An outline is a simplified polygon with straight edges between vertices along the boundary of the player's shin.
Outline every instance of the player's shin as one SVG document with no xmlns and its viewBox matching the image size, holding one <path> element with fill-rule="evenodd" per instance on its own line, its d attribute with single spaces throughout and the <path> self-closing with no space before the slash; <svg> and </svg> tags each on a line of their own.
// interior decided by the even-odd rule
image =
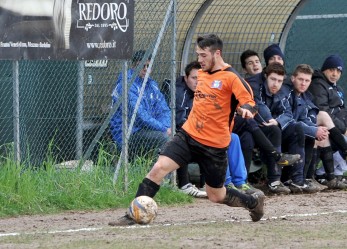
<svg viewBox="0 0 347 249">
<path fill-rule="evenodd" d="M 136 194 L 136 197 L 141 196 L 148 196 L 152 198 L 154 197 L 159 190 L 160 189 L 160 185 L 159 185 L 147 178 L 144 178 L 142 182 L 142 183 L 139 184 L 139 187 Z"/>
<path fill-rule="evenodd" d="M 257 201 L 253 196 L 246 194 L 244 194 L 239 191 L 235 189 L 229 188 L 227 188 L 226 193 L 225 200 L 224 198 L 223 203 L 229 206 L 234 207 L 243 207 L 248 209 L 252 209 L 253 208 L 257 205 Z"/>
</svg>

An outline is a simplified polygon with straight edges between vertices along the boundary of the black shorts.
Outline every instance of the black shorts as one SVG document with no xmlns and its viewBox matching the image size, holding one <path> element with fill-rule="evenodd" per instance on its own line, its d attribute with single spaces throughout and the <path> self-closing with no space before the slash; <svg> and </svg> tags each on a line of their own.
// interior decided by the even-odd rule
<svg viewBox="0 0 347 249">
<path fill-rule="evenodd" d="M 164 147 L 160 154 L 168 157 L 175 161 L 180 167 L 184 166 L 191 162 L 195 162 L 199 164 L 200 170 L 203 175 L 204 173 L 206 184 L 209 186 L 215 188 L 221 188 L 224 184 L 226 175 L 227 163 L 227 148 L 216 148 L 204 145 L 198 142 L 189 136 L 184 130 L 179 130 L 175 135 Z"/>
</svg>

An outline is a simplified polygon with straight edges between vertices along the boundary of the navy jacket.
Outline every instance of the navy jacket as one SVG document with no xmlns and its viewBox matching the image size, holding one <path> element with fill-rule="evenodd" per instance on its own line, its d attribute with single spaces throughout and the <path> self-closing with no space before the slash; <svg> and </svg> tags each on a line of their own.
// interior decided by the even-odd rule
<svg viewBox="0 0 347 249">
<path fill-rule="evenodd" d="M 312 95 L 307 91 L 299 95 L 297 95 L 293 89 L 293 86 L 289 78 L 289 82 L 287 82 L 282 86 L 281 90 L 288 98 L 289 104 L 290 104 L 294 120 L 301 123 L 305 134 L 307 136 L 314 138 L 316 137 L 317 129 L 318 129 L 316 123 L 317 119 L 316 118 L 319 111 L 318 107 L 316 107 L 312 101 Z"/>
<path fill-rule="evenodd" d="M 294 121 L 291 109 L 287 98 L 284 92 L 280 90 L 276 95 L 271 94 L 267 86 L 267 82 L 263 73 L 260 73 L 246 79 L 251 86 L 254 94 L 254 98 L 258 106 L 258 114 L 254 117 L 260 124 L 263 122 L 267 122 L 271 119 L 276 119 L 276 120 L 283 131 L 288 125 Z"/>
<path fill-rule="evenodd" d="M 176 130 L 180 129 L 184 123 L 187 119 L 192 107 L 193 103 L 194 96 L 194 92 L 187 86 L 183 76 L 177 78 L 176 83 Z"/>
<path fill-rule="evenodd" d="M 335 84 L 328 81 L 328 80 L 320 70 L 315 70 L 309 90 L 313 96 L 313 101 L 316 106 L 322 111 L 326 111 L 331 117 L 335 125 L 342 133 L 346 133 L 346 128 L 347 122 L 346 120 L 347 116 L 347 112 L 344 103 L 344 92 L 341 87 Z"/>
</svg>

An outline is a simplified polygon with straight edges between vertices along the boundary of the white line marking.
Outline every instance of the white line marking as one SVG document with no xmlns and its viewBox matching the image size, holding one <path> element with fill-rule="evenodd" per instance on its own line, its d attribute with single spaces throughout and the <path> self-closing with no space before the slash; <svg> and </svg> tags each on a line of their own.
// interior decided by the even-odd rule
<svg viewBox="0 0 347 249">
<path fill-rule="evenodd" d="M 102 228 L 79 228 L 81 229 L 76 229 L 60 230 L 56 230 L 44 232 L 33 232 L 15 233 L 0 233 L 0 237 L 13 236 L 27 235 L 44 234 L 48 234 L 65 233 L 71 233 L 83 231 L 95 231 L 104 229 Z"/>
<path fill-rule="evenodd" d="M 347 14 L 323 14 L 321 15 L 307 15 L 297 16 L 296 19 L 306 20 L 309 19 L 327 19 L 342 18 L 346 18 L 347 16 Z"/>
<path fill-rule="evenodd" d="M 91 232 L 106 229 L 112 228 L 123 229 L 143 229 L 155 227 L 170 226 L 181 226 L 190 225 L 207 224 L 218 223 L 218 221 L 195 221 L 197 222 L 185 223 L 173 223 L 159 224 L 141 225 L 123 226 L 125 227 L 117 226 L 113 227 L 107 226 L 108 227 L 90 228 L 71 229 L 63 230 L 54 230 L 46 232 L 25 232 L 21 233 L 17 232 L 11 233 L 0 233 L 0 237 L 20 236 L 25 235 L 51 234 L 66 233 L 87 232 Z M 296 214 L 291 214 L 275 217 L 277 216 L 266 218 L 262 218 L 261 221 L 272 220 L 283 219 L 287 217 L 303 217 L 318 216 L 334 214 L 339 213 L 347 213 L 347 210 L 338 210 L 336 211 L 316 213 Z M 248 223 L 252 221 L 249 219 L 230 219 L 223 222 L 234 222 L 238 223 L 247 221 Z"/>
</svg>

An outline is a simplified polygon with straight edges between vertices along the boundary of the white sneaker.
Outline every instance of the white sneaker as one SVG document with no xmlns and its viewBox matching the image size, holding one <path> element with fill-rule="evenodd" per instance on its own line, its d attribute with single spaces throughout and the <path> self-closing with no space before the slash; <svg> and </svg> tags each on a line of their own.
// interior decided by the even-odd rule
<svg viewBox="0 0 347 249">
<path fill-rule="evenodd" d="M 196 197 L 201 198 L 205 198 L 207 197 L 207 193 L 204 191 L 199 190 L 196 186 L 190 183 L 189 183 L 184 186 L 180 188 L 180 191 L 186 194 Z"/>
</svg>

